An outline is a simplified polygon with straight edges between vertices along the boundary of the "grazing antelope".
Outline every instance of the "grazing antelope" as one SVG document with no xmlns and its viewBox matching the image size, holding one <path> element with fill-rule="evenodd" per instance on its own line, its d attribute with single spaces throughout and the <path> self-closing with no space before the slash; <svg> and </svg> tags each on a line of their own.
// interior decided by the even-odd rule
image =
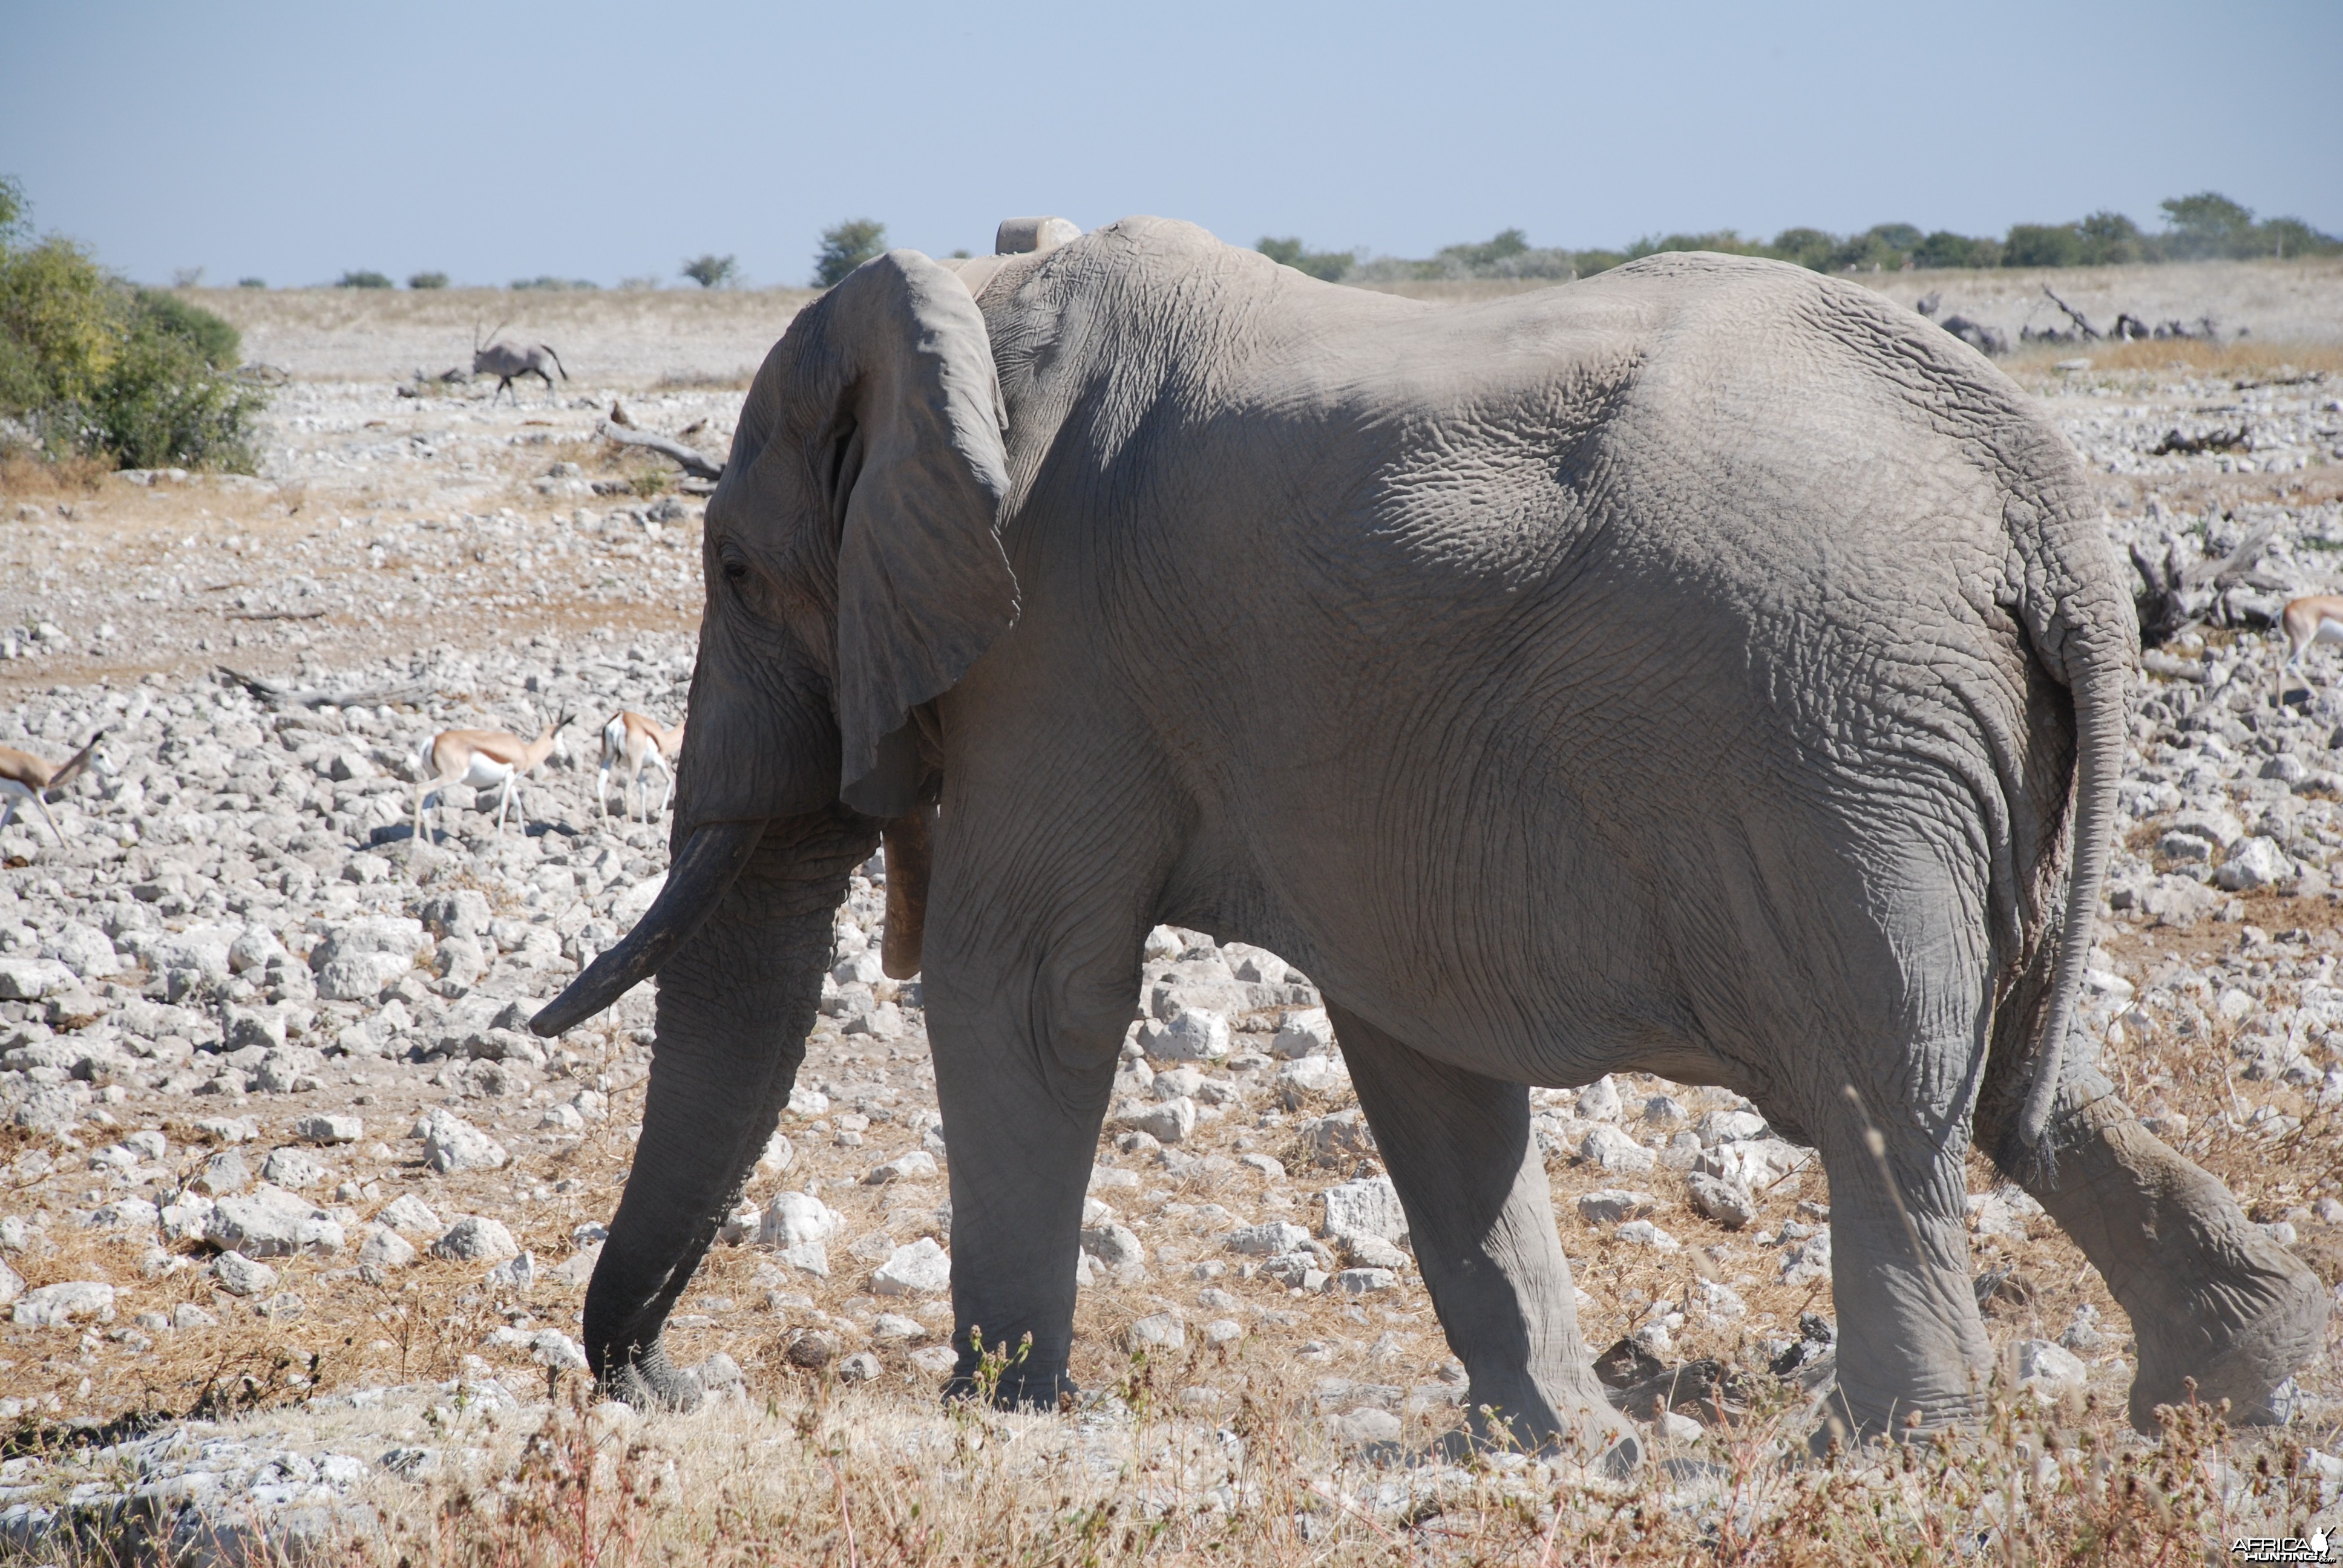
<svg viewBox="0 0 2343 1568">
<path fill-rule="evenodd" d="M 560 733 L 576 715 L 567 712 L 557 721 L 547 726 L 533 741 L 525 742 L 510 733 L 476 729 L 442 731 L 426 740 L 418 751 L 418 764 L 425 781 L 417 785 L 415 835 L 418 842 L 425 840 L 425 812 L 445 787 L 459 782 L 476 789 L 494 787 L 501 789 L 496 830 L 502 831 L 507 809 L 514 809 L 526 829 L 526 809 L 518 806 L 519 779 L 556 751 L 568 756 Z"/>
<path fill-rule="evenodd" d="M 62 766 L 54 766 L 33 753 L 0 746 L 0 800 L 5 800 L 5 809 L 0 809 L 0 829 L 9 825 L 19 808 L 26 801 L 33 803 L 60 846 L 63 839 L 45 799 L 49 790 L 63 789 L 79 776 L 91 763 L 106 731 L 101 728 L 82 749 Z"/>
<path fill-rule="evenodd" d="M 614 765 L 621 771 L 621 815 L 631 816 L 635 792 L 640 788 L 646 822 L 653 813 L 648 804 L 648 788 L 643 779 L 644 769 L 655 766 L 663 775 L 664 788 L 659 812 L 665 812 L 674 787 L 673 759 L 679 755 L 685 730 L 685 721 L 665 729 L 647 716 L 624 709 L 608 722 L 602 731 L 602 758 L 597 796 L 608 815 L 607 787 Z"/>
<path fill-rule="evenodd" d="M 2277 671 L 2278 699 L 2283 706 L 2286 672 L 2298 666 L 2313 642 L 2343 642 L 2343 596 L 2321 595 L 2293 598 L 2285 607 L 2279 620 L 2288 648 Z"/>
</svg>

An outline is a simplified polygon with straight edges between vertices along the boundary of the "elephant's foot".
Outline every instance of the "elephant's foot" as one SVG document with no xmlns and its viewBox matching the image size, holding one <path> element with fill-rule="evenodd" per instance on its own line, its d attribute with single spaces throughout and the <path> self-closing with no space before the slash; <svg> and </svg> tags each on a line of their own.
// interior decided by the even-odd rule
<svg viewBox="0 0 2343 1568">
<path fill-rule="evenodd" d="M 1446 1434 L 1434 1447 L 1441 1459 L 1463 1463 L 1471 1455 L 1510 1452 L 1571 1460 L 1589 1473 L 1609 1479 L 1624 1479 L 1638 1470 L 1646 1456 L 1646 1442 L 1635 1425 L 1600 1399 L 1565 1405 L 1540 1398 L 1535 1412 L 1475 1401 L 1468 1402 L 1472 1412 L 1468 1426 Z"/>
<path fill-rule="evenodd" d="M 2136 1429 L 2151 1435 L 2161 1428 L 2154 1413 L 2157 1406 L 2186 1402 L 2193 1378 L 2195 1398 L 2204 1404 L 2228 1400 L 2232 1422 L 2267 1425 L 2281 1419 L 2270 1405 L 2273 1392 L 2319 1351 L 2328 1308 L 2328 1296 L 2315 1272 L 2257 1230 L 2242 1227 L 2230 1234 L 2224 1275 L 2157 1310 L 2131 1310 L 2139 1362 L 2129 1397 L 2129 1417 Z"/>
<path fill-rule="evenodd" d="M 629 1359 L 606 1370 L 600 1381 L 603 1392 L 645 1413 L 689 1413 L 701 1405 L 703 1394 L 696 1375 L 673 1365 L 668 1357 L 662 1342 L 657 1342 Z"/>
<path fill-rule="evenodd" d="M 1820 1421 L 1807 1439 L 1810 1456 L 1822 1460 L 1835 1448 L 1844 1452 L 1872 1443 L 1926 1442 L 1946 1431 L 1975 1427 L 1981 1413 L 1975 1398 L 1906 1402 L 1867 1401 L 1857 1403 L 1835 1386 L 1823 1398 Z"/>
<path fill-rule="evenodd" d="M 1081 1390 L 1068 1372 L 1013 1370 L 995 1380 L 980 1375 L 973 1357 L 964 1353 L 961 1365 L 946 1383 L 942 1397 L 947 1403 L 963 1401 L 990 1403 L 1001 1410 L 1057 1411 L 1079 1399 Z"/>
<path fill-rule="evenodd" d="M 2093 1093 L 2056 1128 L 2056 1161 L 2046 1173 L 2028 1171 L 2027 1188 L 2081 1247 L 2131 1319 L 2139 1358 L 2127 1412 L 2135 1428 L 2151 1436 L 2160 1430 L 2156 1407 L 2187 1402 L 2191 1378 L 2199 1402 L 2230 1402 L 2232 1419 L 2245 1424 L 2272 1422 L 2271 1393 L 2321 1348 L 2328 1297 L 2315 1274 L 2248 1220 L 2227 1186 L 2147 1132 L 2102 1082 L 2088 1085 Z"/>
</svg>

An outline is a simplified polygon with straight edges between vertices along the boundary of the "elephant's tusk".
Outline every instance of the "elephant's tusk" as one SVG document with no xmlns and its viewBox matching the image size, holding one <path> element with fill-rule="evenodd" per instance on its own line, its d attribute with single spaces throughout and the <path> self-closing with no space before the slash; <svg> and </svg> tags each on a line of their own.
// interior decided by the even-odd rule
<svg viewBox="0 0 2343 1568">
<path fill-rule="evenodd" d="M 602 955 L 566 990 L 530 1020 L 530 1029 L 542 1037 L 554 1037 L 606 1010 L 636 985 L 651 976 L 710 916 L 744 868 L 765 830 L 763 820 L 709 823 L 697 829 L 671 866 L 666 883 L 653 905 L 614 949 Z"/>
</svg>

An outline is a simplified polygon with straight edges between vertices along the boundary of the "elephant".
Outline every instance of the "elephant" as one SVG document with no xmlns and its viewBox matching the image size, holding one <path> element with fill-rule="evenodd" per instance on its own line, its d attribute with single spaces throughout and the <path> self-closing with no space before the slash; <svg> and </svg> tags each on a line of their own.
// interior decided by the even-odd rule
<svg viewBox="0 0 2343 1568">
<path fill-rule="evenodd" d="M 1151 927 L 1171 922 L 1283 954 L 1319 984 L 1476 1414 L 1464 1440 L 1574 1446 L 1623 1471 L 1642 1451 L 1591 1372 L 1528 1095 L 1634 1070 L 1739 1092 L 1826 1171 L 1840 1342 L 1826 1433 L 1848 1442 L 1975 1421 L 1991 1362 L 1966 1256 L 1964 1159 L 1973 1142 L 2045 1205 L 2103 1273 L 2137 1334 L 2133 1421 L 2194 1388 L 2252 1420 L 2322 1340 L 2326 1292 L 2214 1180 L 2148 1133 L 2112 1090 L 2075 1018 L 2115 817 L 2137 636 L 2129 598 L 2069 447 L 2009 378 L 1939 328 L 1853 284 L 1763 259 L 1670 253 L 1503 301 L 1446 308 L 1314 280 L 1182 223 L 1139 216 L 1031 253 L 949 266 L 903 249 L 870 260 L 795 318 L 758 372 L 705 519 L 705 609 L 666 888 L 641 922 L 533 1021 L 556 1034 L 657 974 L 657 1032 L 639 1151 L 585 1303 L 588 1355 L 605 1386 L 642 1405 L 689 1406 L 695 1390 L 662 1351 L 661 1326 L 776 1123 L 801 1060 L 846 878 L 890 843 L 888 972 L 921 975 L 949 1169 L 957 1371 L 944 1392 L 1046 1407 L 1067 1394 L 1081 1209 Z M 978 1380 L 983 1354 L 1022 1345 L 1006 1376 Z"/>
</svg>

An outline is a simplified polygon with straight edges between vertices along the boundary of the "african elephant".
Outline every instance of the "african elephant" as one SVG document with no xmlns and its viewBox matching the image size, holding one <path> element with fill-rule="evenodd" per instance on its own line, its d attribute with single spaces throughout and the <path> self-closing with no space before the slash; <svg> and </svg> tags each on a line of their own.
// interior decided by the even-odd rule
<svg viewBox="0 0 2343 1568">
<path fill-rule="evenodd" d="M 1818 1148 L 1833 1192 L 1840 1426 L 1864 1434 L 1968 1419 L 1989 1357 L 1967 1265 L 1963 1157 L 1973 1137 L 2066 1226 L 2132 1315 L 2139 1344 L 2134 1420 L 2196 1383 L 2251 1414 L 2320 1341 L 2324 1292 L 2217 1183 L 2140 1128 L 2070 1030 L 2112 829 L 2136 636 L 2129 599 L 2068 447 L 2013 383 L 1942 330 L 1855 286 L 1761 259 L 1659 255 L 1571 286 L 1450 310 L 1313 280 L 1180 223 L 1134 217 L 1053 249 L 952 270 L 910 250 L 875 258 L 796 318 L 758 374 L 705 524 L 706 607 L 667 890 L 654 910 L 537 1021 L 555 1033 L 658 972 L 658 1036 L 639 1153 L 586 1302 L 588 1354 L 605 1382 L 640 1402 L 694 1397 L 660 1352 L 661 1324 L 774 1125 L 800 1061 L 845 878 L 881 839 L 933 833 L 925 883 L 900 859 L 895 972 L 922 968 L 952 1200 L 960 1392 L 983 1347 L 1031 1342 L 1001 1397 L 1048 1403 L 1066 1387 L 1081 1207 L 1149 929 L 1171 921 L 1285 954 L 1321 984 L 1472 1400 L 1522 1437 L 1635 1445 L 1589 1371 L 1527 1095 L 1633 1069 L 1745 1094 L 1784 1134 Z"/>
</svg>

